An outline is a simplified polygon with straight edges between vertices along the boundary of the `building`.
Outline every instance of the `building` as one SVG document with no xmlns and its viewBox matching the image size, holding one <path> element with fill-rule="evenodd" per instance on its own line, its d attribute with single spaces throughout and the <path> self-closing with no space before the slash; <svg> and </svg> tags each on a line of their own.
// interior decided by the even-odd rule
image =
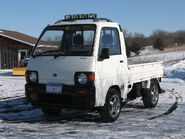
<svg viewBox="0 0 185 139">
<path fill-rule="evenodd" d="M 37 39 L 33 37 L 29 36 L 28 35 L 13 31 L 3 30 L 0 29 L 0 69 L 12 69 L 13 67 L 17 67 L 19 66 L 19 62 L 27 56 L 29 55 L 33 47 L 36 42 Z"/>
</svg>

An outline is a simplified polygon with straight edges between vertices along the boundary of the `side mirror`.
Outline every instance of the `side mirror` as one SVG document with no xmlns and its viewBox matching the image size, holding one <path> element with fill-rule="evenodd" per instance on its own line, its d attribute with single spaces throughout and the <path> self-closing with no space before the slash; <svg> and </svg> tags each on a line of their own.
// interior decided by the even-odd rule
<svg viewBox="0 0 185 139">
<path fill-rule="evenodd" d="M 110 57 L 109 53 L 109 49 L 107 48 L 103 48 L 101 52 L 100 58 L 101 60 L 108 59 L 109 59 L 109 55 Z"/>
</svg>

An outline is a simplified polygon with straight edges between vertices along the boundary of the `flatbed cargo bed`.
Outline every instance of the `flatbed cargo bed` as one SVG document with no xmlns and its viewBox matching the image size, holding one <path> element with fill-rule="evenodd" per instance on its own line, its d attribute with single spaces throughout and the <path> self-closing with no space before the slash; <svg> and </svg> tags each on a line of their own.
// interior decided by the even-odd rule
<svg viewBox="0 0 185 139">
<path fill-rule="evenodd" d="M 128 83 L 131 84 L 140 82 L 152 79 L 153 78 L 157 78 L 162 77 L 163 71 L 163 65 L 162 67 L 163 62 L 142 62 L 136 63 L 138 62 L 131 62 L 133 63 L 129 63 L 128 66 L 129 75 L 128 79 Z"/>
</svg>

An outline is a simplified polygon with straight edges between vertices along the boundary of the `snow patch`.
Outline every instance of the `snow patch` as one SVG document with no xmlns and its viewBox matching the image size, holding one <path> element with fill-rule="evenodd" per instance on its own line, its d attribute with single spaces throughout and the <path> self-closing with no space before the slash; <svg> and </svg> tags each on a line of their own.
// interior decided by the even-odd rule
<svg viewBox="0 0 185 139">
<path fill-rule="evenodd" d="M 155 52 L 155 54 L 159 53 L 159 50 L 154 49 L 153 46 L 145 46 L 143 50 L 142 49 L 139 55 L 147 55 L 154 54 Z"/>
<path fill-rule="evenodd" d="M 173 78 L 181 79 L 185 81 L 185 60 L 179 62 L 175 62 L 171 64 L 166 66 L 164 70 L 164 77 Z"/>
</svg>

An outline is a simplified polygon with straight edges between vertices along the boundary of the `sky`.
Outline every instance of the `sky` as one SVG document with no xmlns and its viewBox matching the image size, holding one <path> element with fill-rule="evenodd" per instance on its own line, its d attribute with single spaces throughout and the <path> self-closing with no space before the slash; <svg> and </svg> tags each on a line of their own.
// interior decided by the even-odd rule
<svg viewBox="0 0 185 139">
<path fill-rule="evenodd" d="M 59 20 L 64 18 L 64 15 L 72 14 L 93 13 L 97 13 L 98 17 L 110 18 L 113 22 L 119 22 L 123 29 L 125 29 L 129 32 L 135 33 L 136 32 L 142 33 L 146 36 L 151 35 L 154 30 L 158 29 L 167 31 L 172 32 L 179 30 L 185 30 L 185 0 L 90 0 L 29 0 L 0 0 L 0 29 L 10 30 L 15 31 L 21 32 L 38 38 L 42 31 L 48 24 L 52 24 Z"/>
</svg>

